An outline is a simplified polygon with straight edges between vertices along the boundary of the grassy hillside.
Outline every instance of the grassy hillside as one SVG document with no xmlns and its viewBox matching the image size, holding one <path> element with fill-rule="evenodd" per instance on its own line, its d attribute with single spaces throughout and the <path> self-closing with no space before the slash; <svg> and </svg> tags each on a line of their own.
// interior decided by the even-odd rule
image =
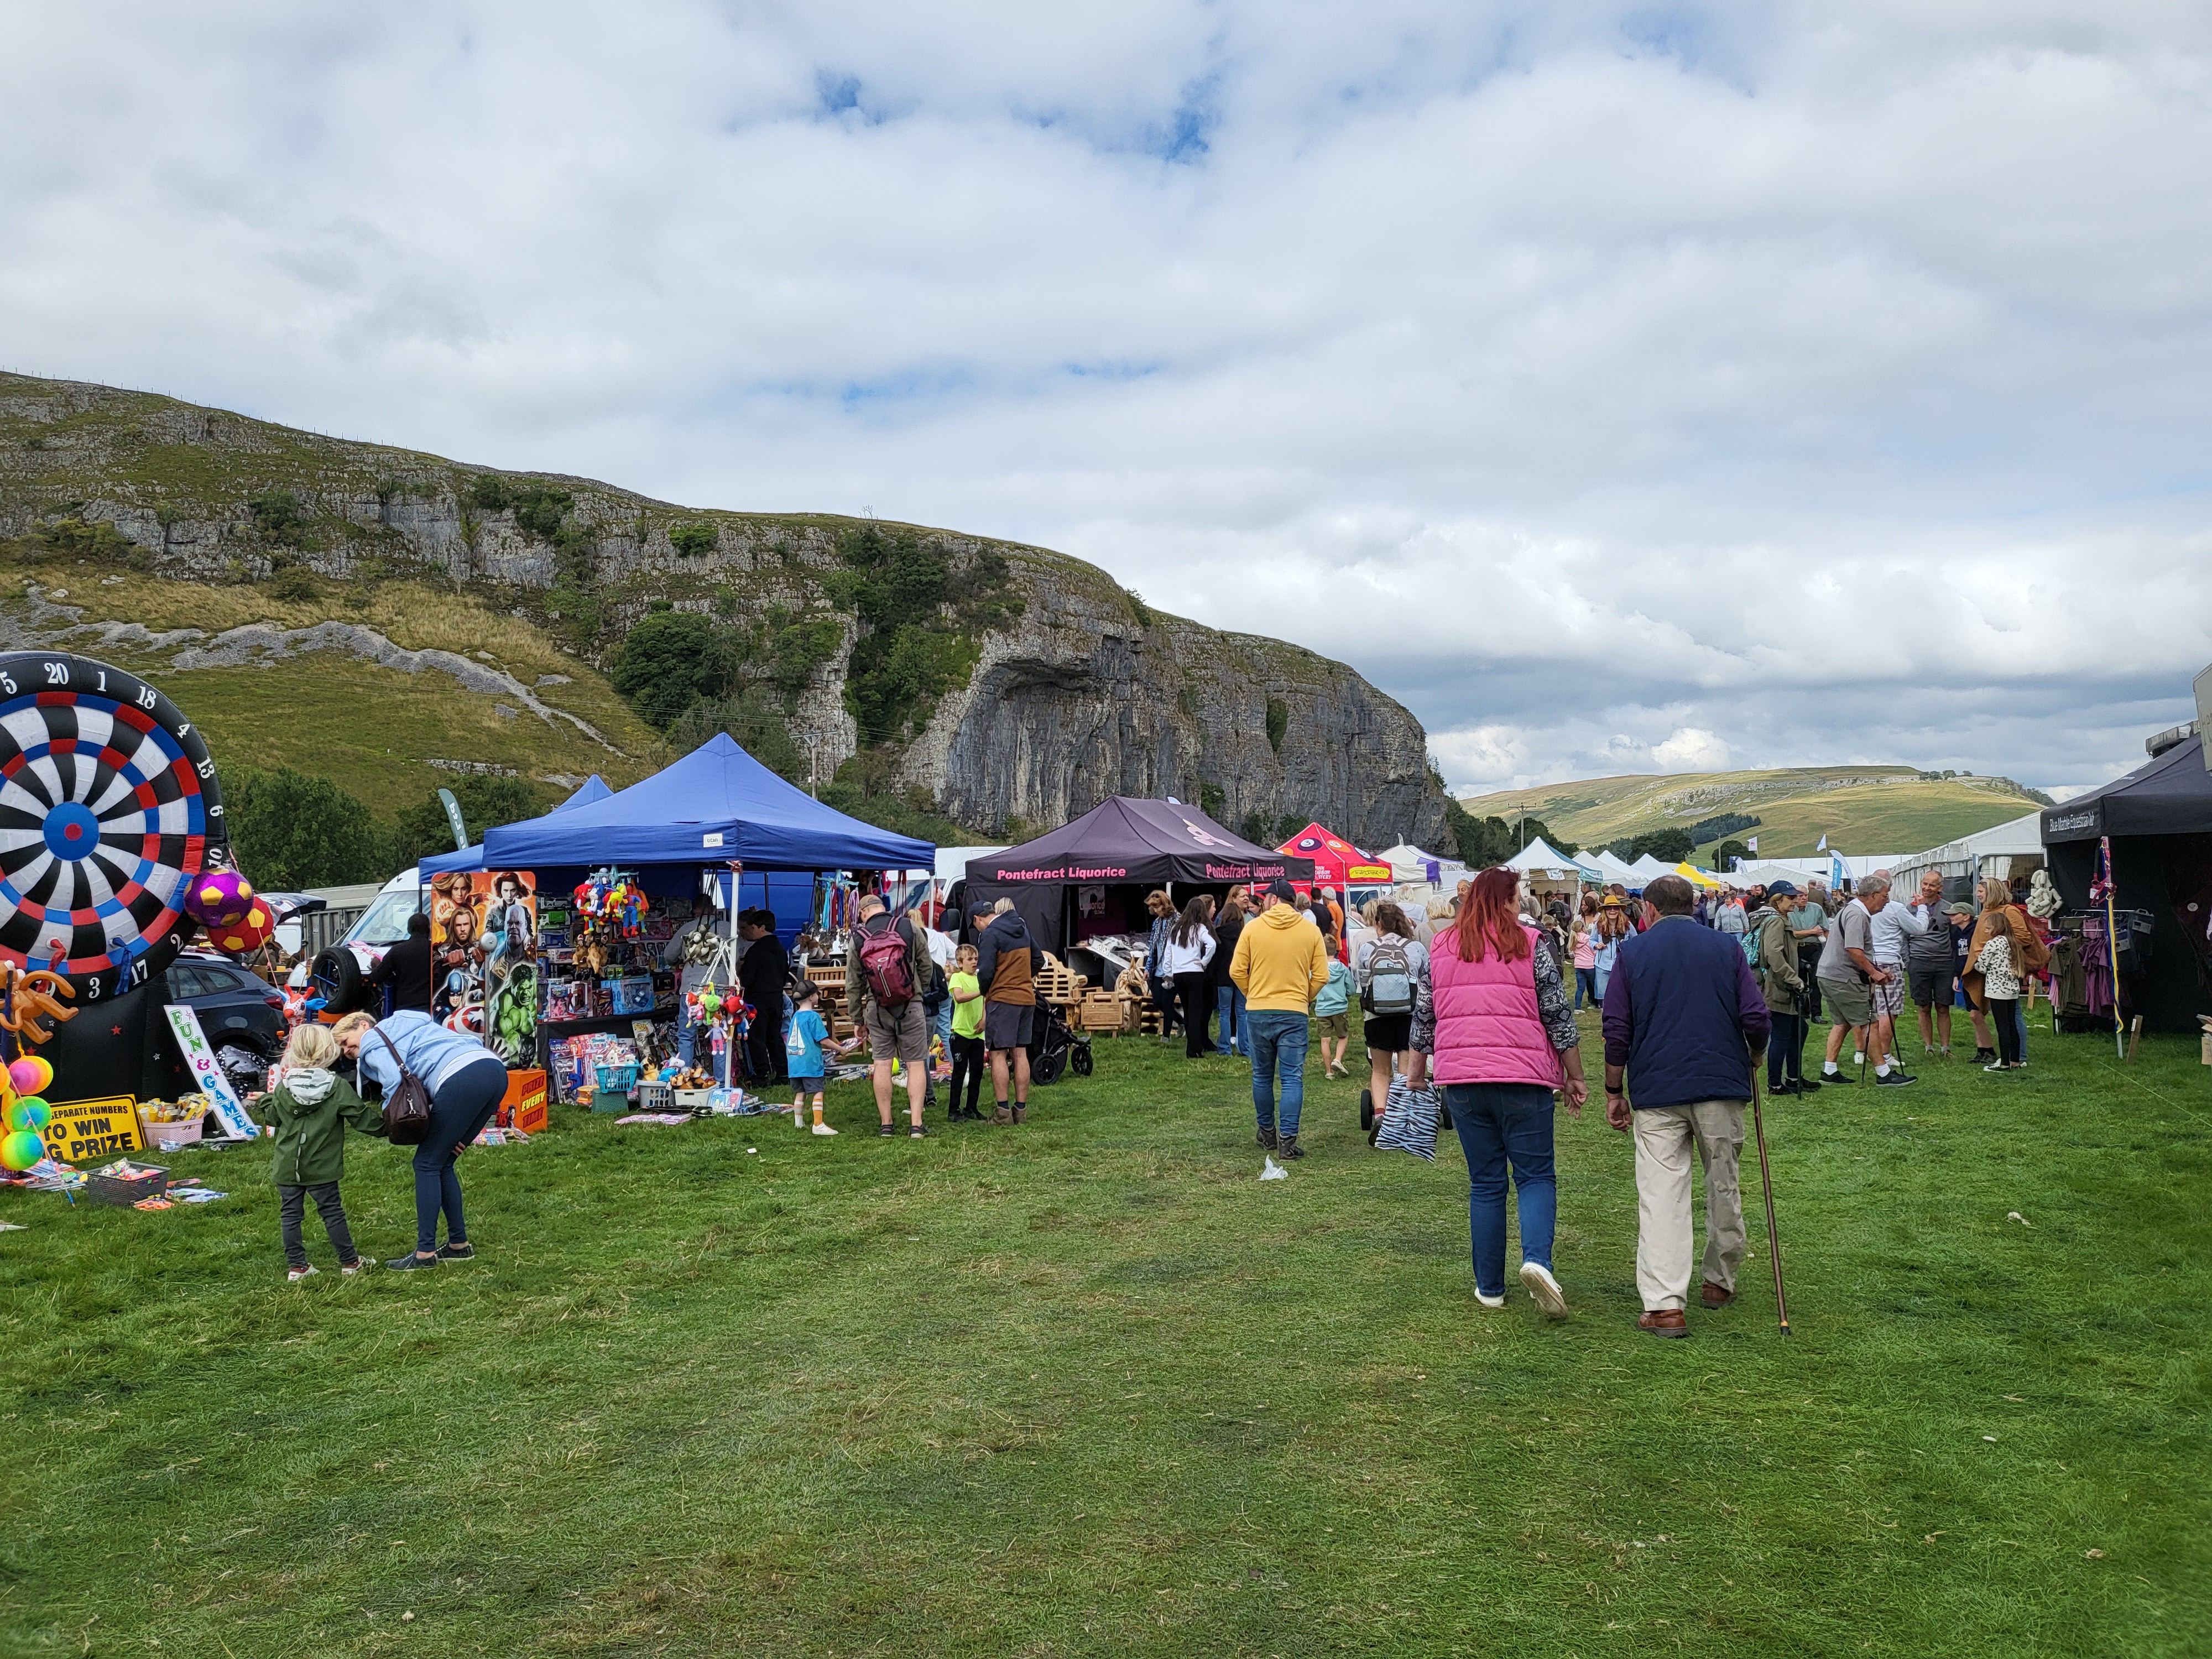
<svg viewBox="0 0 2212 1659">
<path fill-rule="evenodd" d="M 597 772 L 618 787 L 645 776 L 660 760 L 659 743 L 596 671 L 567 653 L 531 623 L 494 611 L 473 595 L 416 582 L 351 583 L 326 599 L 279 599 L 264 586 L 216 586 L 174 580 L 104 562 L 27 559 L 24 549 L 0 549 L 0 633 L 12 650 L 40 646 L 76 651 L 141 674 L 159 686 L 205 732 L 219 771 L 286 766 L 331 779 L 387 820 L 456 775 L 432 760 L 480 764 L 556 785 Z M 511 678 L 519 692 L 473 688 L 434 662 L 410 671 L 363 656 L 360 635 L 327 641 L 297 639 L 294 632 L 333 623 L 372 632 L 404 652 L 447 652 Z M 258 624 L 276 631 L 255 650 L 228 631 Z"/>
<path fill-rule="evenodd" d="M 1595 779 L 1462 799 L 1463 807 L 1475 817 L 1536 817 L 1562 836 L 1588 846 L 1661 828 L 1685 828 L 1731 812 L 1757 816 L 1758 829 L 1734 833 L 1758 836 L 1762 854 L 1785 856 L 1811 854 L 1824 834 L 1833 846 L 1851 853 L 1914 852 L 2021 817 L 2048 802 L 2008 778 L 1926 775 L 1902 767 L 1849 767 Z"/>
</svg>

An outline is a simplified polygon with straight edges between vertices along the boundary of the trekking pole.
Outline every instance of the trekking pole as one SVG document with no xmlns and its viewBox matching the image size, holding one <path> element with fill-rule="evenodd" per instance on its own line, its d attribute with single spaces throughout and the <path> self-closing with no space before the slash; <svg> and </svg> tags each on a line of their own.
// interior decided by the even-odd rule
<svg viewBox="0 0 2212 1659">
<path fill-rule="evenodd" d="M 1784 1284 L 1783 1268 L 1766 1145 L 1764 1135 L 1759 1081 L 1755 1066 L 1752 1074 L 1752 1099 L 1754 1133 L 1760 1165 L 1780 1334 L 1786 1338 L 1790 1334 Z"/>
</svg>

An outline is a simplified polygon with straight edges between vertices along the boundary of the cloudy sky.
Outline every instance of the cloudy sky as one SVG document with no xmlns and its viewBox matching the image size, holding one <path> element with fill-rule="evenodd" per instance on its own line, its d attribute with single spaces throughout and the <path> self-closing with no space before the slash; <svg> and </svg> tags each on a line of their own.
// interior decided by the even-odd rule
<svg viewBox="0 0 2212 1659">
<path fill-rule="evenodd" d="M 1870 0 L 1858 6 L 1523 3 L 911 3 L 118 4 L 11 8 L 0 48 L 0 365 L 137 386 L 480 462 L 581 472 L 692 504 L 859 512 L 1039 542 L 1097 560 L 1162 609 L 1294 639 L 1351 661 L 1416 710 L 1452 783 L 1494 787 L 1610 772 L 1895 760 L 2079 787 L 2136 764 L 2147 732 L 2189 716 L 2188 678 L 2212 657 L 2212 11 L 2184 0 Z"/>
</svg>

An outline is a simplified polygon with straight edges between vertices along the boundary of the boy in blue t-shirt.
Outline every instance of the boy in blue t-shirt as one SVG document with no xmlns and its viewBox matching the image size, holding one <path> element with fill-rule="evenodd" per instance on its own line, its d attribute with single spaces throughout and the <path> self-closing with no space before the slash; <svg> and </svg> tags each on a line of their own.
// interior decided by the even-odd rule
<svg viewBox="0 0 2212 1659">
<path fill-rule="evenodd" d="M 824 1122 L 826 1054 L 843 1054 L 853 1045 L 835 1043 L 817 1006 L 819 991 L 811 983 L 805 983 L 794 993 L 796 1008 L 787 1040 L 787 1068 L 796 1092 L 792 1109 L 795 1127 L 802 1124 L 802 1109 L 807 1094 L 812 1093 L 812 1133 L 818 1136 L 834 1136 L 839 1132 Z"/>
</svg>

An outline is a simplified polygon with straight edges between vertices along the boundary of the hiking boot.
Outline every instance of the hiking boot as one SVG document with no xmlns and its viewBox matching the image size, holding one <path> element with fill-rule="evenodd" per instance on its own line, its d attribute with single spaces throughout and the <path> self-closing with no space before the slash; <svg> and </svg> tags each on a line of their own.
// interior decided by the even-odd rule
<svg viewBox="0 0 2212 1659">
<path fill-rule="evenodd" d="M 1012 1121 L 1016 1125 L 1025 1125 L 1027 1119 L 1027 1109 L 1025 1104 L 1018 1104 L 1012 1109 Z"/>
<path fill-rule="evenodd" d="M 1275 1152 L 1279 1159 L 1285 1162 L 1302 1158 L 1306 1155 L 1295 1134 L 1281 1136 Z"/>
<path fill-rule="evenodd" d="M 1269 1127 L 1257 1129 L 1255 1136 L 1256 1145 L 1261 1149 L 1271 1152 L 1276 1150 L 1279 1143 L 1276 1131 Z"/>
<path fill-rule="evenodd" d="M 996 1106 L 991 1121 L 996 1125 L 1008 1125 L 1012 1123 L 1015 1120 L 1012 1111 L 1005 1103 L 1001 1103 Z"/>
<path fill-rule="evenodd" d="M 1677 1339 L 1685 1338 L 1689 1334 L 1685 1313 L 1680 1310 L 1648 1310 L 1640 1316 L 1638 1324 L 1639 1330 L 1656 1336 Z"/>
</svg>

